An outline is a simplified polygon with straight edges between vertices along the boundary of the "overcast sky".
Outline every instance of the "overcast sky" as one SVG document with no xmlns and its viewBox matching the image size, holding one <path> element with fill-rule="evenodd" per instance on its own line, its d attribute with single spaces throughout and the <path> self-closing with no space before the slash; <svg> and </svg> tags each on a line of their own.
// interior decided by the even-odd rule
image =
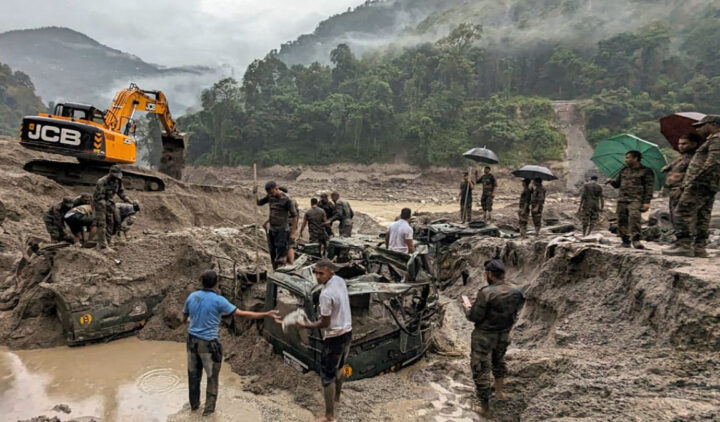
<svg viewBox="0 0 720 422">
<path fill-rule="evenodd" d="M 360 4 L 364 0 L 123 0 L 110 2 L 98 0 L 0 0 L 0 32 L 45 26 L 63 26 L 79 31 L 106 45 L 139 56 L 145 61 L 168 66 L 185 65 L 216 65 L 229 64 L 236 67 L 246 66 L 253 59 L 262 57 L 271 49 L 304 33 L 312 32 L 321 20 Z M 236 69 L 241 75 L 245 67 Z"/>
</svg>

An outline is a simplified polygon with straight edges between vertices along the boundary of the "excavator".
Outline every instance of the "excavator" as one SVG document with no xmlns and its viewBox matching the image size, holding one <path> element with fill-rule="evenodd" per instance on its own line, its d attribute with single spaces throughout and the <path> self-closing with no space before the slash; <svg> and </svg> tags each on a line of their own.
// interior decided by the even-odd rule
<svg viewBox="0 0 720 422">
<path fill-rule="evenodd" d="M 118 91 L 109 109 L 104 112 L 90 105 L 71 103 L 56 104 L 52 114 L 40 113 L 36 116 L 24 116 L 20 131 L 21 145 L 32 150 L 75 157 L 78 162 L 39 160 L 33 160 L 25 164 L 24 169 L 47 177 L 65 185 L 95 185 L 97 179 L 108 173 L 109 166 L 116 164 L 135 164 L 137 157 L 137 146 L 134 137 L 135 127 L 134 116 L 137 111 L 157 114 L 164 129 L 162 136 L 163 148 L 159 171 L 177 179 L 181 177 L 185 161 L 186 135 L 179 132 L 171 115 L 165 95 L 160 91 L 142 90 L 132 82 L 128 88 Z M 133 170 L 123 169 L 123 184 L 126 189 L 150 191 L 162 191 L 166 187 L 162 178 Z"/>
</svg>

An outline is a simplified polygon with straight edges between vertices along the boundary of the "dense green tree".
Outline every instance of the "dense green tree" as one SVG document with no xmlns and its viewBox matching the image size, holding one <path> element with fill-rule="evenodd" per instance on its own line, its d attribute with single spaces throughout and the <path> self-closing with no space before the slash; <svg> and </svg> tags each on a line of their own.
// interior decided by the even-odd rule
<svg viewBox="0 0 720 422">
<path fill-rule="evenodd" d="M 46 111 L 46 107 L 36 95 L 34 86 L 28 75 L 19 71 L 14 71 L 8 66 L 0 63 L 0 134 L 5 135 L 17 135 L 21 120 L 23 116 Z"/>
</svg>

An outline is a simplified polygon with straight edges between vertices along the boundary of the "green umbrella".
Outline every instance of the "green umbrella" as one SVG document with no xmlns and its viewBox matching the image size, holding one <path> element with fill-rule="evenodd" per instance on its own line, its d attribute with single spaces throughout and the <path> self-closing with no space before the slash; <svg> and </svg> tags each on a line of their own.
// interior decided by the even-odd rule
<svg viewBox="0 0 720 422">
<path fill-rule="evenodd" d="M 661 170 L 667 163 L 666 159 L 656 144 L 644 140 L 629 134 L 619 135 L 598 143 L 591 159 L 597 166 L 602 173 L 609 177 L 614 178 L 625 165 L 625 156 L 628 151 L 636 150 L 642 153 L 642 158 L 641 163 L 653 170 L 655 177 L 655 190 L 661 190 L 665 180 L 665 175 Z"/>
</svg>

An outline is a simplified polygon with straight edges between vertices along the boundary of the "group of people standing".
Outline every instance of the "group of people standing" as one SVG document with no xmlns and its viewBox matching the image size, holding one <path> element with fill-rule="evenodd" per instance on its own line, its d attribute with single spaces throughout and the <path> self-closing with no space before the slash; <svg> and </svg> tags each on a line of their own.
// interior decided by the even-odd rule
<svg viewBox="0 0 720 422">
<path fill-rule="evenodd" d="M 299 235 L 303 234 L 306 226 L 308 230 L 310 243 L 317 243 L 320 247 L 320 255 L 325 256 L 329 240 L 333 235 L 332 222 L 339 221 L 339 237 L 350 237 L 352 232 L 354 213 L 348 201 L 341 198 L 338 192 L 332 192 L 330 201 L 327 194 L 322 194 L 319 199 L 311 198 L 310 207 L 305 213 L 302 225 L 298 234 L 299 212 L 297 202 L 290 197 L 286 188 L 279 186 L 275 181 L 268 181 L 265 186 L 266 195 L 256 201 L 258 206 L 269 205 L 269 217 L 263 225 L 266 231 L 270 255 L 273 268 L 294 262 L 294 253 L 295 243 Z"/>
<path fill-rule="evenodd" d="M 115 236 L 126 235 L 140 209 L 139 203 L 131 200 L 125 193 L 122 183 L 122 172 L 119 166 L 115 165 L 110 168 L 108 175 L 101 177 L 97 182 L 94 194 L 84 193 L 75 198 L 66 196 L 60 203 L 51 206 L 46 212 L 43 218 L 46 228 L 52 242 L 63 242 L 83 244 L 95 237 L 97 249 L 109 249 L 110 240 Z M 113 198 L 117 195 L 125 203 L 116 203 Z"/>
<path fill-rule="evenodd" d="M 471 176 L 467 171 L 463 175 L 463 180 L 460 185 L 460 211 L 461 223 L 470 223 L 472 219 L 472 193 L 477 183 L 482 186 L 482 191 L 480 204 L 483 211 L 483 221 L 491 221 L 493 205 L 498 185 L 497 180 L 491 171 L 491 167 L 484 167 L 482 175 Z M 527 238 L 527 227 L 531 217 L 535 230 L 535 236 L 539 235 L 542 224 L 543 209 L 547 191 L 543 185 L 542 178 L 523 179 L 518 211 L 520 233 L 522 238 Z"/>
<path fill-rule="evenodd" d="M 706 244 L 709 234 L 710 219 L 716 193 L 720 187 L 720 115 L 709 115 L 693 125 L 698 133 L 690 133 L 680 137 L 678 144 L 680 155 L 676 160 L 664 167 L 662 171 L 668 173 L 664 186 L 669 196 L 669 213 L 676 239 L 672 246 L 661 252 L 666 255 L 707 258 Z M 621 247 L 640 249 L 646 249 L 641 242 L 641 214 L 649 210 L 654 188 L 654 172 L 641 163 L 642 153 L 634 150 L 626 153 L 624 166 L 616 177 L 605 182 L 618 190 L 616 213 L 618 235 L 621 239 Z M 583 186 L 580 211 L 584 234 L 589 234 L 604 204 L 601 188 L 594 179 Z"/>
</svg>

